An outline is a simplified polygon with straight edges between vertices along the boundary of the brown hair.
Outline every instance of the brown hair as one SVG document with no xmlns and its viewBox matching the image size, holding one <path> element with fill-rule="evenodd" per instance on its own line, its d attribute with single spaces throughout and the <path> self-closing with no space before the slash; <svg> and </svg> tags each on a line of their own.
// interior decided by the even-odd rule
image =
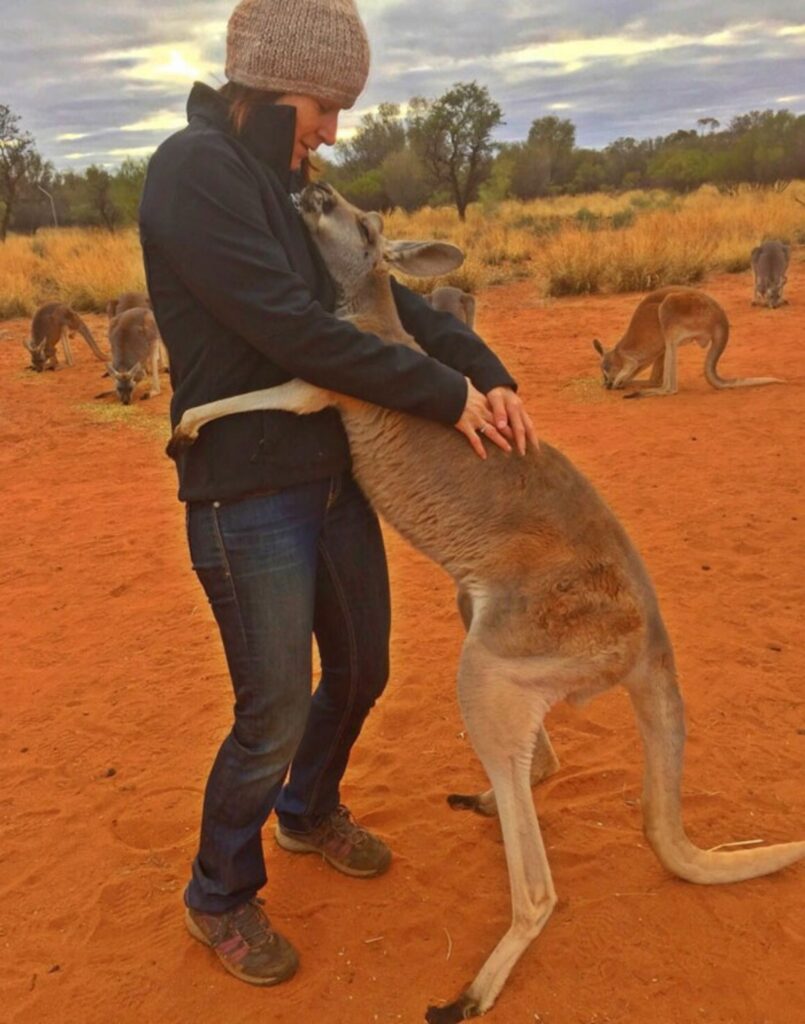
<svg viewBox="0 0 805 1024">
<path fill-rule="evenodd" d="M 229 119 L 236 136 L 241 136 L 254 112 L 261 107 L 276 103 L 281 97 L 283 93 L 261 90 L 229 81 L 219 88 L 219 92 L 229 105 Z M 305 185 L 311 181 L 317 169 L 307 157 L 302 162 L 300 172 Z"/>
</svg>

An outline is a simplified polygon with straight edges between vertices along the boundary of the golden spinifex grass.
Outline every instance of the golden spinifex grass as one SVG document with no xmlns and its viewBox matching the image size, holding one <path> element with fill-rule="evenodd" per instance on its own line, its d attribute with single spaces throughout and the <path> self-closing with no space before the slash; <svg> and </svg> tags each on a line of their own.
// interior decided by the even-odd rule
<svg viewBox="0 0 805 1024">
<path fill-rule="evenodd" d="M 555 295 L 644 290 L 670 283 L 694 283 L 713 270 L 739 271 L 748 268 L 751 249 L 766 238 L 778 238 L 791 243 L 805 243 L 805 204 L 805 183 L 794 183 L 784 192 L 744 189 L 735 195 L 722 195 L 708 185 L 684 198 L 657 190 L 555 197 L 524 203 L 510 201 L 470 206 L 465 224 L 460 222 L 453 207 L 426 208 L 409 215 L 397 210 L 386 216 L 386 234 L 391 238 L 433 238 L 453 241 L 468 254 L 463 266 L 443 279 L 410 281 L 421 292 L 446 282 L 474 292 L 485 286 L 525 277 L 533 278 L 539 295 Z M 41 302 L 61 300 L 80 310 L 102 311 L 110 298 L 126 290 L 143 290 L 144 278 L 137 233 L 132 229 L 114 234 L 96 230 L 65 229 L 41 231 L 32 237 L 12 236 L 0 248 L 0 318 L 31 315 Z"/>
<path fill-rule="evenodd" d="M 31 315 L 40 304 L 50 301 L 63 301 L 80 311 L 102 311 L 109 299 L 127 290 L 144 290 L 144 274 L 137 231 L 132 229 L 112 234 L 101 230 L 68 228 L 39 230 L 34 237 L 11 235 L 0 249 L 0 318 Z"/>
<path fill-rule="evenodd" d="M 425 209 L 409 215 L 396 211 L 386 218 L 386 233 L 393 238 L 438 238 L 452 241 L 467 252 L 466 264 L 442 281 L 472 290 L 517 278 L 532 277 L 543 296 L 645 290 L 672 283 L 695 283 L 710 271 L 739 271 L 748 268 L 751 250 L 764 239 L 775 238 L 796 244 L 805 242 L 805 207 L 796 201 L 805 199 L 805 184 L 794 182 L 785 192 L 745 189 L 734 195 L 722 195 L 710 186 L 684 197 L 657 191 L 558 197 L 523 203 L 505 202 L 485 209 L 481 204 L 472 205 L 463 225 L 452 208 Z M 434 281 L 410 282 L 424 292 L 433 287 Z"/>
</svg>

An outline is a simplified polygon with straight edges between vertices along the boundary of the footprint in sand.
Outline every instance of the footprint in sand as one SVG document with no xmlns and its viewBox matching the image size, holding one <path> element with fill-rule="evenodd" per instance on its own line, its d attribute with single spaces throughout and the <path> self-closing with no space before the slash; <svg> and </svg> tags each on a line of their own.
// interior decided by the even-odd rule
<svg viewBox="0 0 805 1024">
<path fill-rule="evenodd" d="M 127 846 L 139 850 L 168 850 L 196 840 L 201 810 L 202 790 L 192 787 L 171 787 L 139 793 L 135 790 L 130 793 L 129 806 L 111 822 L 111 829 L 115 838 Z"/>
</svg>

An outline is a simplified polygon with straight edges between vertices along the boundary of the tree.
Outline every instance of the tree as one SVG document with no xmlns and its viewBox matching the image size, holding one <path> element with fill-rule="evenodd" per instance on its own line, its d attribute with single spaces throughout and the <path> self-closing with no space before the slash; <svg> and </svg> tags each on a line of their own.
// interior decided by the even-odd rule
<svg viewBox="0 0 805 1024">
<path fill-rule="evenodd" d="M 461 220 L 465 220 L 468 203 L 477 198 L 479 187 L 490 173 L 493 153 L 492 130 L 503 122 L 501 107 L 492 101 L 486 88 L 472 83 L 459 83 L 430 105 L 418 99 L 409 105 L 409 140 L 422 159 L 437 186 L 443 186 L 449 190 Z"/>
<path fill-rule="evenodd" d="M 21 130 L 19 124 L 20 119 L 7 106 L 0 104 L 0 201 L 3 207 L 0 216 L 0 242 L 5 242 L 14 209 L 26 183 L 35 184 L 41 176 L 45 166 L 35 149 L 33 137 L 27 132 Z"/>
<path fill-rule="evenodd" d="M 720 126 L 720 122 L 716 118 L 710 117 L 700 117 L 696 123 L 702 128 L 702 134 L 704 134 L 704 129 L 708 127 L 710 135 Z"/>
<path fill-rule="evenodd" d="M 112 232 L 120 219 L 120 212 L 112 199 L 112 177 L 105 169 L 92 165 L 85 170 L 85 175 L 87 203 L 95 219 Z"/>
<path fill-rule="evenodd" d="M 389 154 L 382 162 L 381 171 L 384 189 L 390 203 L 410 212 L 424 205 L 429 198 L 429 185 L 426 171 L 419 157 L 408 147 Z"/>
<path fill-rule="evenodd" d="M 148 159 L 140 159 L 126 158 L 115 173 L 111 181 L 109 192 L 111 202 L 118 212 L 120 220 L 124 223 L 135 223 L 137 219 L 140 200 L 144 184 L 148 163 Z"/>
<path fill-rule="evenodd" d="M 406 140 L 406 132 L 398 104 L 388 103 L 380 103 L 376 114 L 371 113 L 364 115 L 351 141 L 338 144 L 337 150 L 344 168 L 354 176 L 378 169 L 388 155 L 403 148 Z"/>
</svg>

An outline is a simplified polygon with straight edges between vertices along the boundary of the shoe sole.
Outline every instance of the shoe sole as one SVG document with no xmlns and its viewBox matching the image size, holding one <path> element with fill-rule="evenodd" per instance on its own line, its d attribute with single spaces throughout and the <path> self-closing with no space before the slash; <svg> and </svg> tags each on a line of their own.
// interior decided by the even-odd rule
<svg viewBox="0 0 805 1024">
<path fill-rule="evenodd" d="M 332 858 L 319 847 L 291 837 L 284 833 L 278 824 L 275 829 L 275 839 L 278 845 L 286 851 L 299 854 L 308 853 L 317 853 L 332 867 L 341 873 L 351 877 L 358 877 L 362 878 L 375 877 L 385 873 L 390 864 L 391 857 L 383 867 L 364 870 L 351 868 Z"/>
<path fill-rule="evenodd" d="M 289 973 L 265 978 L 244 973 L 235 966 L 216 954 L 218 961 L 228 972 L 240 980 L 249 984 L 264 987 L 277 985 L 289 979 L 295 974 L 298 967 L 298 962 Z M 188 932 L 195 939 L 208 948 L 215 950 L 208 938 L 195 922 L 192 917 L 188 908 L 185 909 L 185 921 Z"/>
</svg>

